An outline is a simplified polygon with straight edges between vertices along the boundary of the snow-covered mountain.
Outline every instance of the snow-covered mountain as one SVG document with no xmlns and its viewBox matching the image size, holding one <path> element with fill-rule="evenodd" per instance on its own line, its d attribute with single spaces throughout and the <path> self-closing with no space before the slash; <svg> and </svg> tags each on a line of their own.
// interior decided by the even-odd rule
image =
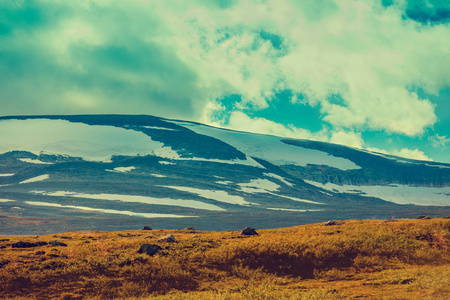
<svg viewBox="0 0 450 300">
<path fill-rule="evenodd" d="M 25 116 L 0 118 L 0 224 L 2 233 L 36 233 L 86 229 L 110 230 L 133 228 L 146 225 L 158 228 L 181 228 L 191 226 L 206 230 L 238 229 L 247 226 L 270 228 L 322 221 L 330 219 L 412 217 L 422 214 L 433 216 L 450 215 L 450 164 L 411 160 L 322 142 L 290 139 L 221 129 L 197 123 L 140 115 L 78 115 L 74 116 Z"/>
</svg>

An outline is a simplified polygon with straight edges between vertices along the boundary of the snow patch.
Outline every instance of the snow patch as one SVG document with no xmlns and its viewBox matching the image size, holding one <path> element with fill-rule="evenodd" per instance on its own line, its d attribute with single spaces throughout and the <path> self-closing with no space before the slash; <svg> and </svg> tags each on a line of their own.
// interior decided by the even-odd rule
<svg viewBox="0 0 450 300">
<path fill-rule="evenodd" d="M 289 182 L 282 177 L 276 174 L 270 173 L 264 173 L 265 176 L 274 178 L 279 180 L 287 185 L 292 187 L 293 185 L 293 184 Z"/>
<path fill-rule="evenodd" d="M 19 160 L 27 163 L 40 164 L 46 164 L 50 165 L 55 163 L 44 162 L 40 160 L 36 159 L 24 158 L 19 158 Z"/>
<path fill-rule="evenodd" d="M 190 208 L 197 209 L 209 210 L 214 211 L 225 211 L 223 208 L 210 204 L 199 201 L 193 200 L 176 199 L 166 198 L 157 198 L 145 196 L 126 195 L 112 194 L 89 194 L 72 192 L 64 191 L 48 192 L 42 191 L 32 191 L 32 193 L 45 195 L 48 196 L 67 197 L 71 197 L 91 199 L 113 201 L 128 202 L 150 204 L 156 205 L 177 206 Z"/>
<path fill-rule="evenodd" d="M 214 183 L 225 185 L 234 184 L 234 182 L 228 181 L 217 181 Z"/>
<path fill-rule="evenodd" d="M 164 175 L 158 174 L 148 174 L 154 177 L 163 178 L 169 177 Z"/>
<path fill-rule="evenodd" d="M 49 178 L 49 175 L 48 174 L 44 174 L 44 175 L 37 176 L 23 181 L 19 182 L 19 184 L 24 184 L 28 183 L 41 181 L 45 180 Z"/>
<path fill-rule="evenodd" d="M 0 203 L 1 203 L 4 202 L 2 203 L 9 202 L 13 202 L 16 200 L 4 199 L 0 199 Z"/>
<path fill-rule="evenodd" d="M 131 167 L 117 167 L 112 170 L 105 170 L 111 172 L 126 173 L 131 171 L 137 168 L 133 166 L 129 166 Z"/>
<path fill-rule="evenodd" d="M 246 201 L 241 196 L 231 195 L 224 191 L 216 190 L 207 190 L 195 188 L 178 186 L 164 186 L 164 187 L 177 190 L 184 191 L 191 193 L 196 194 L 204 198 L 215 200 L 221 202 L 232 204 L 243 205 L 258 205 L 260 204 L 253 203 Z"/>
<path fill-rule="evenodd" d="M 177 129 L 171 128 L 160 127 L 154 126 L 142 126 L 140 127 L 151 129 L 163 130 L 178 131 Z"/>
<path fill-rule="evenodd" d="M 208 159 L 202 158 L 195 157 L 191 158 L 179 158 L 179 160 L 190 160 L 197 161 L 214 162 L 218 163 L 235 164 L 244 165 L 261 168 L 265 168 L 253 159 L 249 157 L 248 156 L 246 160 L 234 159 L 228 160 L 212 159 Z"/>
<path fill-rule="evenodd" d="M 165 165 L 175 165 L 177 164 L 172 162 L 166 161 L 158 161 L 160 164 Z"/>
<path fill-rule="evenodd" d="M 120 214 L 137 217 L 152 218 L 177 218 L 194 217 L 198 216 L 192 216 L 180 215 L 170 214 L 148 213 L 140 213 L 128 211 L 123 211 L 108 209 L 102 209 L 79 206 L 63 205 L 54 203 L 30 201 L 24 202 L 29 205 L 42 206 L 50 207 L 65 208 L 76 209 L 88 211 L 94 211 L 103 213 L 114 214 Z"/>
<path fill-rule="evenodd" d="M 373 186 L 338 185 L 330 183 L 323 184 L 318 182 L 308 180 L 304 180 L 306 183 L 334 192 L 358 194 L 362 196 L 373 197 L 377 198 L 398 204 L 412 204 L 426 206 L 450 206 L 450 187 L 439 188 L 433 187 L 419 187 L 404 185 L 397 185 L 381 186 L 379 185 Z"/>
<path fill-rule="evenodd" d="M 266 193 L 269 191 L 277 191 L 280 187 L 279 185 L 269 180 L 265 179 L 254 179 L 247 183 L 241 183 L 237 185 L 239 185 L 241 190 L 247 193 Z"/>
<path fill-rule="evenodd" d="M 243 192 L 250 193 L 250 194 L 255 193 L 265 193 L 299 202 L 322 205 L 323 203 L 310 200 L 302 199 L 297 198 L 273 193 L 279 190 L 280 186 L 272 181 L 265 179 L 255 179 L 247 183 L 242 183 L 238 184 Z M 276 176 L 276 174 L 272 174 Z"/>
<path fill-rule="evenodd" d="M 0 174 L 0 177 L 8 177 L 16 175 L 11 173 L 9 174 Z"/>
<path fill-rule="evenodd" d="M 321 209 L 312 209 L 314 210 L 308 209 L 294 209 L 278 208 L 266 208 L 269 210 L 284 211 L 301 212 L 308 212 L 325 211 Z"/>
</svg>

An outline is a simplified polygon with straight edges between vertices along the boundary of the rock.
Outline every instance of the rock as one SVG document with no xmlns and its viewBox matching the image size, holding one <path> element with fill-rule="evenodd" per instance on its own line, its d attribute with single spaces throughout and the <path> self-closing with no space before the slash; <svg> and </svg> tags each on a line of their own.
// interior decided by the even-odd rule
<svg viewBox="0 0 450 300">
<path fill-rule="evenodd" d="M 241 233 L 241 235 L 258 235 L 258 234 L 255 229 L 250 227 L 246 227 Z"/>
<path fill-rule="evenodd" d="M 403 285 L 412 283 L 414 280 L 412 279 L 405 279 L 401 281 L 401 282 L 399 283 Z"/>
<path fill-rule="evenodd" d="M 5 249 L 6 247 L 7 246 L 2 246 L 4 245 L 0 246 L 0 249 Z"/>
<path fill-rule="evenodd" d="M 328 226 L 330 226 L 337 225 L 337 221 L 331 220 L 330 220 L 323 225 Z"/>
<path fill-rule="evenodd" d="M 171 243 L 172 242 L 176 242 L 175 237 L 173 235 L 169 234 L 169 235 L 164 236 L 159 239 L 158 238 L 158 242 L 167 242 Z"/>
<path fill-rule="evenodd" d="M 152 256 L 156 254 L 156 253 L 162 249 L 160 246 L 153 244 L 142 244 L 138 252 L 138 253 L 142 254 L 146 254 Z"/>
<path fill-rule="evenodd" d="M 197 230 L 193 227 L 188 227 L 183 230 L 191 231 L 195 231 Z"/>
<path fill-rule="evenodd" d="M 39 255 L 45 255 L 45 251 L 38 251 L 34 254 Z"/>
<path fill-rule="evenodd" d="M 142 230 L 152 230 L 152 228 L 148 226 L 144 226 Z"/>
<path fill-rule="evenodd" d="M 445 216 L 444 219 L 450 219 L 450 216 Z"/>
<path fill-rule="evenodd" d="M 421 215 L 416 218 L 418 219 L 423 219 L 421 220 L 427 219 L 431 219 L 431 217 L 425 215 Z"/>
<path fill-rule="evenodd" d="M 54 246 L 62 246 L 66 247 L 67 245 L 67 244 L 60 242 L 56 240 L 52 241 L 51 242 L 50 240 L 49 245 Z"/>
</svg>

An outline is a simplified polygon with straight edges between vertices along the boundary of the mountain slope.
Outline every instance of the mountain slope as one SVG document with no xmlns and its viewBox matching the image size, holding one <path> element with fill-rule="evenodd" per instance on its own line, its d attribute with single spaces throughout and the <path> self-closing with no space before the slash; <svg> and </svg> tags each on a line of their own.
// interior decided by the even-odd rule
<svg viewBox="0 0 450 300">
<path fill-rule="evenodd" d="M 227 230 L 249 225 L 257 227 L 270 228 L 315 222 L 335 218 L 376 218 L 411 217 L 423 214 L 441 216 L 450 215 L 450 164 L 410 160 L 322 142 L 298 140 L 220 129 L 192 122 L 169 120 L 147 115 L 76 115 L 72 116 L 24 116 L 0 118 L 0 222 L 6 233 L 35 233 L 76 229 L 95 229 L 118 230 L 149 223 L 156 227 L 175 228 L 191 226 L 208 230 Z"/>
</svg>

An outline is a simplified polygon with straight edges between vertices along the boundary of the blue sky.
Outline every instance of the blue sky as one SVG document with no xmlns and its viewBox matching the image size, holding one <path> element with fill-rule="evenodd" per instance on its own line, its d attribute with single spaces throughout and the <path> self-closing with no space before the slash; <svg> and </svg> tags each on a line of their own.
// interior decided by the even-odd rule
<svg viewBox="0 0 450 300">
<path fill-rule="evenodd" d="M 411 158 L 450 162 L 450 2 L 446 0 L 338 0 L 283 0 L 149 1 L 133 0 L 27 1 L 0 0 L 0 115 L 107 113 L 149 114 L 170 118 L 181 118 L 239 130 L 332 142 Z"/>
</svg>

